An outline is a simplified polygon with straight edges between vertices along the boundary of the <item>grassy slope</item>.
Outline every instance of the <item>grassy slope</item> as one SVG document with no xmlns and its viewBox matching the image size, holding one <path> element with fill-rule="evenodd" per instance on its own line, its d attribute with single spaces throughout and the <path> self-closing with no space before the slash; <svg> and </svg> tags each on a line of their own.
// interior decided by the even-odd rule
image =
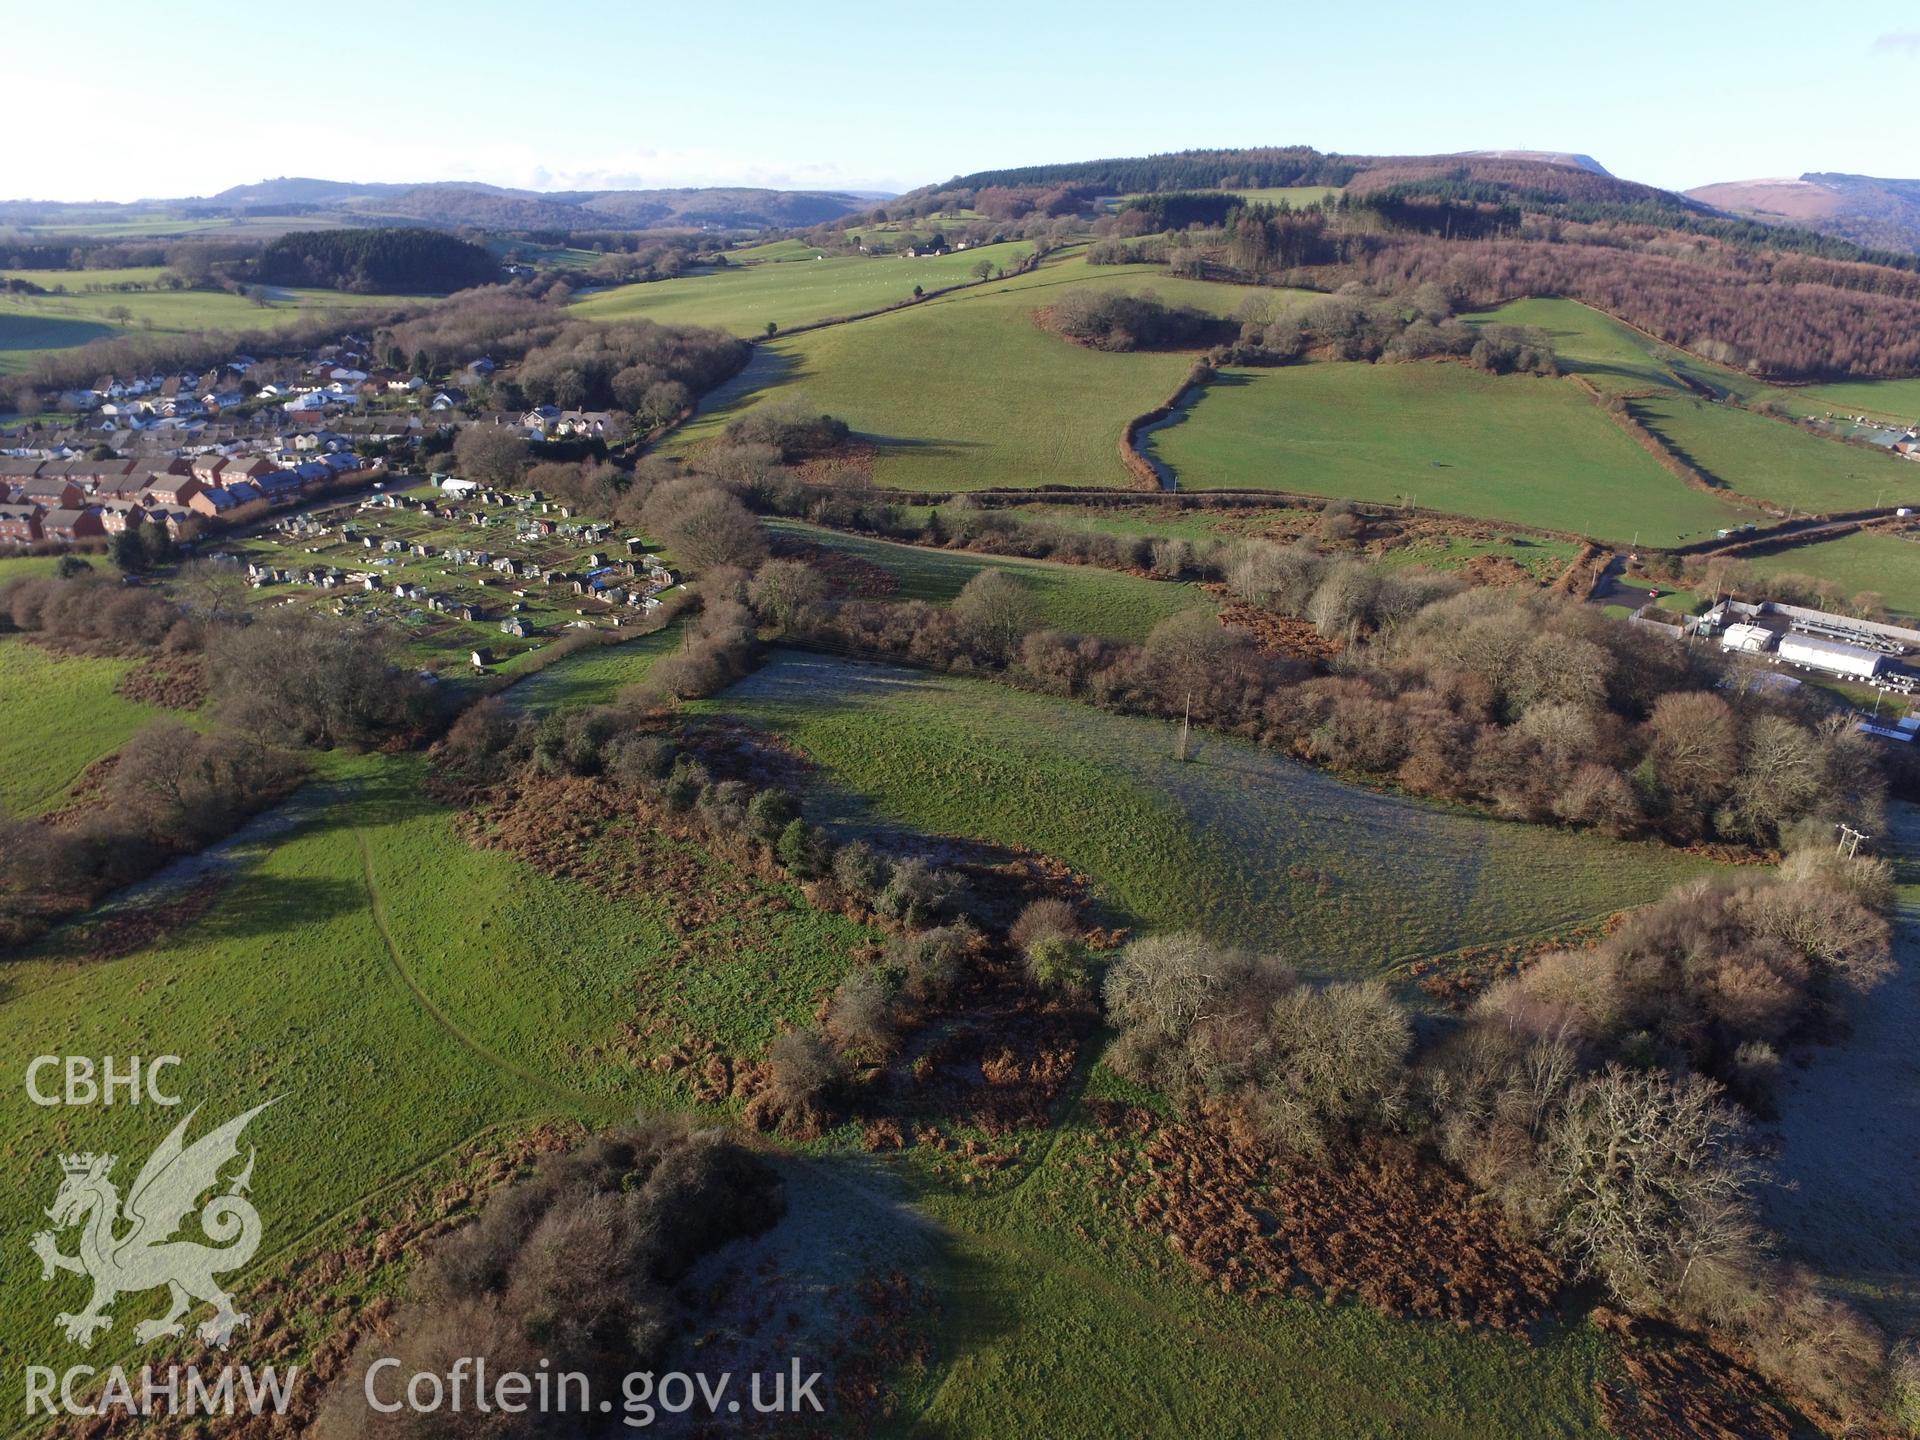
<svg viewBox="0 0 1920 1440">
<path fill-rule="evenodd" d="M 31 816 L 60 805 L 87 766 L 116 750 L 148 721 L 169 712 L 121 698 L 113 688 L 135 663 L 123 659 L 58 657 L 16 638 L 0 640 L 0 812 Z"/>
<path fill-rule="evenodd" d="M 818 761 L 838 788 L 815 797 L 823 816 L 853 824 L 891 823 L 1036 847 L 1090 874 L 1122 921 L 1156 927 L 1193 927 L 1282 952 L 1305 968 L 1325 972 L 1374 972 L 1417 956 L 1565 929 L 1621 907 L 1648 901 L 1703 865 L 1660 847 L 1613 845 L 1594 838 L 1484 820 L 1357 789 L 1239 742 L 1206 736 L 1185 766 L 1171 759 L 1172 728 L 974 681 L 793 653 L 780 657 L 704 708 L 739 714 L 791 738 Z"/>
<path fill-rule="evenodd" d="M 714 326 L 742 335 L 760 335 L 769 322 L 786 327 L 867 311 L 910 299 L 916 285 L 932 290 L 963 283 L 982 259 L 1004 266 L 1033 247 L 1015 242 L 937 256 L 913 258 L 844 256 L 813 261 L 744 265 L 668 280 L 616 287 L 577 302 L 572 309 L 581 318 L 609 321 L 649 318 L 660 322 Z"/>
<path fill-rule="evenodd" d="M 1070 285 L 1155 290 L 1164 298 L 1228 314 L 1247 293 L 1243 288 L 1172 279 L 1149 267 L 1090 267 L 1070 256 L 1030 274 L 900 311 L 763 345 L 743 379 L 715 396 L 713 406 L 674 441 L 681 448 L 716 435 L 736 413 L 773 394 L 799 394 L 811 405 L 841 417 L 879 447 L 873 475 L 880 484 L 916 489 L 956 489 L 1032 485 L 1124 486 L 1130 479 L 1116 446 L 1126 421 L 1164 401 L 1192 366 L 1186 353 L 1102 353 L 1071 345 L 1035 325 L 1032 315 Z"/>
<path fill-rule="evenodd" d="M 1682 391 L 1680 383 L 1653 355 L 1653 342 L 1607 314 L 1571 300 L 1548 298 L 1528 298 L 1465 318 L 1475 322 L 1535 327 L 1547 333 L 1563 369 L 1583 375 L 1602 391 L 1613 393 L 1651 389 Z"/>
<path fill-rule="evenodd" d="M 1231 373 L 1206 389 L 1184 419 L 1155 433 L 1152 446 L 1188 489 L 1261 486 L 1389 503 L 1410 497 L 1423 506 L 1615 539 L 1639 535 L 1654 545 L 1700 538 L 1742 516 L 1728 504 L 1686 486 L 1658 466 L 1568 381 L 1519 376 L 1492 377 L 1457 364 L 1324 364 Z"/>
<path fill-rule="evenodd" d="M 1878 592 L 1889 609 L 1910 618 L 1920 618 L 1920 541 L 1882 533 L 1863 532 L 1752 558 L 1748 563 L 1763 574 L 1799 574 L 1832 580 L 1848 596 L 1864 591 Z"/>
<path fill-rule="evenodd" d="M 1633 413 L 1649 428 L 1700 469 L 1737 490 L 1804 511 L 1840 511 L 1907 503 L 1920 499 L 1920 466 L 1892 455 L 1818 436 L 1777 420 L 1700 399 L 1671 396 L 1632 401 Z"/>
<path fill-rule="evenodd" d="M 1140 640 L 1161 620 L 1194 607 L 1215 608 L 1215 602 L 1198 588 L 1081 566 L 950 552 L 853 536 L 798 523 L 775 521 L 774 533 L 836 549 L 883 568 L 901 582 L 895 597 L 943 603 L 955 597 L 967 581 L 984 569 L 997 569 L 1017 577 L 1032 590 L 1044 625 L 1069 631 Z"/>
</svg>

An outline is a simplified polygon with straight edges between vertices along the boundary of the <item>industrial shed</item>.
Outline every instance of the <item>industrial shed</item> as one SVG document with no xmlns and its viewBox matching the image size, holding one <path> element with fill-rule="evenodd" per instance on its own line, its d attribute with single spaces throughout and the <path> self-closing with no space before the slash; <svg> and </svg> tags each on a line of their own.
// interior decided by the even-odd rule
<svg viewBox="0 0 1920 1440">
<path fill-rule="evenodd" d="M 1886 657 L 1880 653 L 1842 642 L 1798 634 L 1786 634 L 1779 639 L 1779 658 L 1789 663 L 1849 679 L 1870 680 L 1877 674 Z"/>
</svg>

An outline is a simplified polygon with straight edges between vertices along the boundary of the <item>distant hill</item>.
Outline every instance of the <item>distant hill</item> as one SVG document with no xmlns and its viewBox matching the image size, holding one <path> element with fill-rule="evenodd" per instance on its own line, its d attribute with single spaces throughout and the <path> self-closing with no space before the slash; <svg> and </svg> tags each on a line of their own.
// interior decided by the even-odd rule
<svg viewBox="0 0 1920 1440">
<path fill-rule="evenodd" d="M 381 195 L 398 195 L 413 187 L 403 184 L 353 183 L 301 177 L 282 177 L 253 184 L 231 187 L 205 199 L 204 203 L 211 206 L 252 207 L 275 205 L 315 205 L 340 204 Z"/>
<path fill-rule="evenodd" d="M 674 229 L 754 230 L 811 226 L 863 210 L 879 198 L 870 193 L 730 187 L 543 192 L 466 182 L 396 183 L 347 182 L 310 177 L 281 177 L 229 188 L 211 196 L 143 200 L 129 205 L 97 204 L 74 206 L 24 201 L 0 201 L 0 226 L 96 226 L 137 217 L 144 222 L 167 217 L 196 220 L 300 215 L 342 225 L 408 225 L 499 230 Z"/>
<path fill-rule="evenodd" d="M 1612 173 L 1590 156 L 1578 153 L 1503 149 L 1462 152 L 1463 157 L 1502 160 L 1523 160 L 1564 166 L 1584 170 L 1597 175 L 1610 177 Z"/>
<path fill-rule="evenodd" d="M 1830 172 L 1810 172 L 1795 178 L 1777 178 L 1710 184 L 1685 192 L 1692 198 L 1736 215 L 1772 223 L 1798 226 L 1874 248 L 1920 252 L 1920 180 L 1890 179 Z"/>
</svg>

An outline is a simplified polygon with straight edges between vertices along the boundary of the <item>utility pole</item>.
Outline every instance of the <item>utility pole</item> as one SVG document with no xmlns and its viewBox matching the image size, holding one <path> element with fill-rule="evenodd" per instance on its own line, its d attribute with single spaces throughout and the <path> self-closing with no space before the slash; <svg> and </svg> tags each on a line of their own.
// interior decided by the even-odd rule
<svg viewBox="0 0 1920 1440">
<path fill-rule="evenodd" d="M 1870 837 L 1864 833 L 1842 822 L 1837 827 L 1840 832 L 1840 839 L 1836 848 L 1837 852 L 1849 859 L 1854 858 L 1859 844 Z"/>
<path fill-rule="evenodd" d="M 1179 738 L 1176 757 L 1179 761 L 1184 762 L 1188 759 L 1188 749 L 1191 720 L 1191 690 L 1186 694 L 1185 712 Z"/>
</svg>

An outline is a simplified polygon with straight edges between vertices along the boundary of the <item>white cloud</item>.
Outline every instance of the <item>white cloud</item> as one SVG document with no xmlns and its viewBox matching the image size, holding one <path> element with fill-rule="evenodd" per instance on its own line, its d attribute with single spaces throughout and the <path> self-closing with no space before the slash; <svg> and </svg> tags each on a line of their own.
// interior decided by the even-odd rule
<svg viewBox="0 0 1920 1440">
<path fill-rule="evenodd" d="M 1920 31 L 1900 31 L 1886 33 L 1877 37 L 1873 43 L 1872 50 L 1878 54 L 1898 54 L 1912 56 L 1920 56 Z"/>
</svg>

